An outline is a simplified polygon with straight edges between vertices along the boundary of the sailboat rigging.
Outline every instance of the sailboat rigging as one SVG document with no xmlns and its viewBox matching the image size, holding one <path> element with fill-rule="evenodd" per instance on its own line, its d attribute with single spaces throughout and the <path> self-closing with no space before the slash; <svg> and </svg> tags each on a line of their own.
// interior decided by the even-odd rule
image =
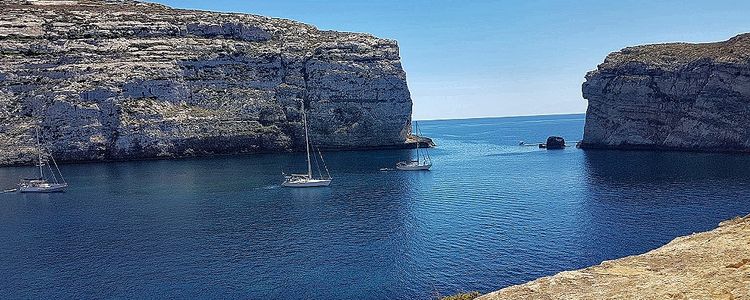
<svg viewBox="0 0 750 300">
<path fill-rule="evenodd" d="M 63 192 L 68 185 L 65 181 L 55 160 L 51 153 L 46 154 L 51 160 L 54 166 L 54 170 L 47 160 L 40 142 L 38 127 L 36 130 L 37 147 L 38 155 L 37 165 L 39 169 L 39 178 L 34 178 L 22 179 L 19 184 L 18 191 L 24 193 L 38 193 L 59 192 Z M 47 167 L 49 176 L 46 176 L 45 171 L 45 166 Z"/>
<path fill-rule="evenodd" d="M 318 149 L 318 154 L 326 172 L 327 177 L 323 177 L 316 157 L 316 164 L 318 168 L 319 178 L 313 178 L 309 136 L 307 120 L 304 103 L 304 100 L 302 103 L 302 114 L 305 136 L 306 151 L 307 173 L 305 174 L 293 174 L 286 176 L 282 186 L 287 187 L 322 187 L 329 186 L 332 180 L 329 172 L 319 148 Z"/>
<path fill-rule="evenodd" d="M 420 159 L 420 151 L 422 150 L 419 146 L 419 138 L 421 135 L 418 124 L 419 123 L 415 122 L 415 134 L 416 143 L 415 141 L 416 151 L 416 158 L 409 161 L 402 161 L 397 163 L 395 167 L 399 170 L 408 171 L 416 171 L 429 170 L 432 165 L 431 157 L 429 155 L 429 151 L 424 147 L 424 153 Z"/>
</svg>

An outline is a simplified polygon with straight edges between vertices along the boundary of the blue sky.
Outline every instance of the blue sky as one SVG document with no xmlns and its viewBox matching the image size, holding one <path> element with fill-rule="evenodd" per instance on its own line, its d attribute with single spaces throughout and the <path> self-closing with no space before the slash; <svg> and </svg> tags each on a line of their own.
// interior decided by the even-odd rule
<svg viewBox="0 0 750 300">
<path fill-rule="evenodd" d="M 750 1 L 645 0 L 595 1 L 549 1 L 520 0 L 516 1 L 462 0 L 391 0 L 369 1 L 341 0 L 276 0 L 254 1 L 226 0 L 199 1 L 195 0 L 156 0 L 172 7 L 248 13 L 293 19 L 314 25 L 321 29 L 372 33 L 376 36 L 398 40 L 402 59 L 414 103 L 414 119 L 435 119 L 570 113 L 585 112 L 587 102 L 581 97 L 581 84 L 587 71 L 595 69 L 608 53 L 633 45 L 671 41 L 702 42 L 724 40 L 743 32 L 750 32 Z"/>
</svg>

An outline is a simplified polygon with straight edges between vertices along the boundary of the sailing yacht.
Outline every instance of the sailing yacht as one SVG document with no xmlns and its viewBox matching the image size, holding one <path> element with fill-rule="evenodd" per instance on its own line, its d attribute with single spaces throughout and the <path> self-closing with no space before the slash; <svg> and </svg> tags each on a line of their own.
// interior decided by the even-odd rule
<svg viewBox="0 0 750 300">
<path fill-rule="evenodd" d="M 418 125 L 415 121 L 416 143 L 416 159 L 408 161 L 404 161 L 396 163 L 396 167 L 398 170 L 409 171 L 423 171 L 428 170 L 432 167 L 432 162 L 428 152 L 427 148 L 421 149 L 419 147 L 419 136 L 421 136 L 421 131 L 420 133 Z M 425 151 L 420 160 L 420 154 L 421 150 Z"/>
<path fill-rule="evenodd" d="M 17 190 L 22 193 L 39 193 L 64 192 L 68 185 L 65 181 L 53 156 L 49 153 L 48 155 L 54 166 L 54 170 L 46 159 L 39 140 L 39 133 L 37 128 L 36 131 L 38 158 L 37 165 L 39 169 L 39 178 L 22 179 Z M 45 174 L 45 167 L 47 167 L 49 175 Z"/>
<path fill-rule="evenodd" d="M 304 187 L 325 187 L 331 184 L 332 179 L 323 159 L 322 154 L 318 147 L 318 154 L 326 171 L 327 177 L 324 177 L 318 165 L 320 175 L 317 179 L 313 177 L 308 129 L 306 114 L 304 105 L 304 101 L 302 104 L 302 115 L 305 134 L 307 170 L 307 174 L 293 174 L 286 176 L 282 186 L 287 187 L 301 188 Z"/>
</svg>

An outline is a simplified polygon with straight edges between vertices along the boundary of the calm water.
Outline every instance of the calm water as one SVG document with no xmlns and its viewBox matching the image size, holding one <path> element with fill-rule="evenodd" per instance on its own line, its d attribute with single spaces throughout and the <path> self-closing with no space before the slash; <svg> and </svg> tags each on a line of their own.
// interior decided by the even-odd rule
<svg viewBox="0 0 750 300">
<path fill-rule="evenodd" d="M 0 295 L 10 298 L 82 298 L 145 297 L 287 299 L 380 299 L 425 298 L 471 290 L 490 291 L 543 276 L 653 249 L 680 235 L 711 229 L 724 219 L 750 212 L 750 155 L 565 150 L 549 151 L 517 145 L 519 140 L 540 142 L 548 135 L 559 134 L 574 142 L 582 137 L 583 115 L 571 115 L 420 122 L 422 131 L 436 140 L 440 147 L 431 151 L 435 164 L 431 172 L 378 171 L 410 156 L 410 150 L 327 153 L 327 160 L 335 180 L 330 189 L 280 189 L 281 170 L 291 171 L 305 163 L 301 154 L 288 154 L 135 162 L 65 165 L 62 169 L 72 186 L 66 194 L 39 195 L 1 194 L 0 201 Z M 0 168 L 0 188 L 12 187 L 20 177 L 34 174 L 31 168 Z"/>
</svg>

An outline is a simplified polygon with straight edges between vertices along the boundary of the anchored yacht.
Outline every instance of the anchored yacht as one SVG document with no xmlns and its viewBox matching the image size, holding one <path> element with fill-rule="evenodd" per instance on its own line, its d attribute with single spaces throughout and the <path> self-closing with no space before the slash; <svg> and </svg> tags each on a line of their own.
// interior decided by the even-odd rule
<svg viewBox="0 0 750 300">
<path fill-rule="evenodd" d="M 432 162 L 427 148 L 419 149 L 419 138 L 416 142 L 416 158 L 409 161 L 402 161 L 397 163 L 395 167 L 399 170 L 408 171 L 423 171 L 428 170 L 432 167 Z M 417 122 L 415 122 L 415 132 L 417 137 L 422 136 L 418 126 Z M 420 153 L 423 149 L 424 153 L 420 157 Z"/>
<path fill-rule="evenodd" d="M 317 149 L 318 155 L 326 173 L 326 177 L 324 177 L 320 168 L 320 164 L 315 157 L 317 168 L 318 166 L 319 177 L 315 178 L 313 177 L 310 146 L 307 121 L 304 103 L 302 101 L 302 114 L 305 133 L 307 172 L 306 174 L 296 174 L 286 175 L 282 186 L 287 187 L 299 188 L 306 187 L 325 187 L 331 185 L 332 179 L 319 148 Z"/>
<path fill-rule="evenodd" d="M 39 176 L 36 178 L 30 178 L 22 179 L 18 186 L 18 191 L 22 193 L 39 193 L 64 192 L 68 185 L 65 181 L 55 160 L 51 153 L 44 153 L 40 142 L 38 129 L 36 129 L 37 146 L 38 156 L 37 165 L 39 169 Z M 53 164 L 48 164 L 50 159 Z"/>
</svg>

